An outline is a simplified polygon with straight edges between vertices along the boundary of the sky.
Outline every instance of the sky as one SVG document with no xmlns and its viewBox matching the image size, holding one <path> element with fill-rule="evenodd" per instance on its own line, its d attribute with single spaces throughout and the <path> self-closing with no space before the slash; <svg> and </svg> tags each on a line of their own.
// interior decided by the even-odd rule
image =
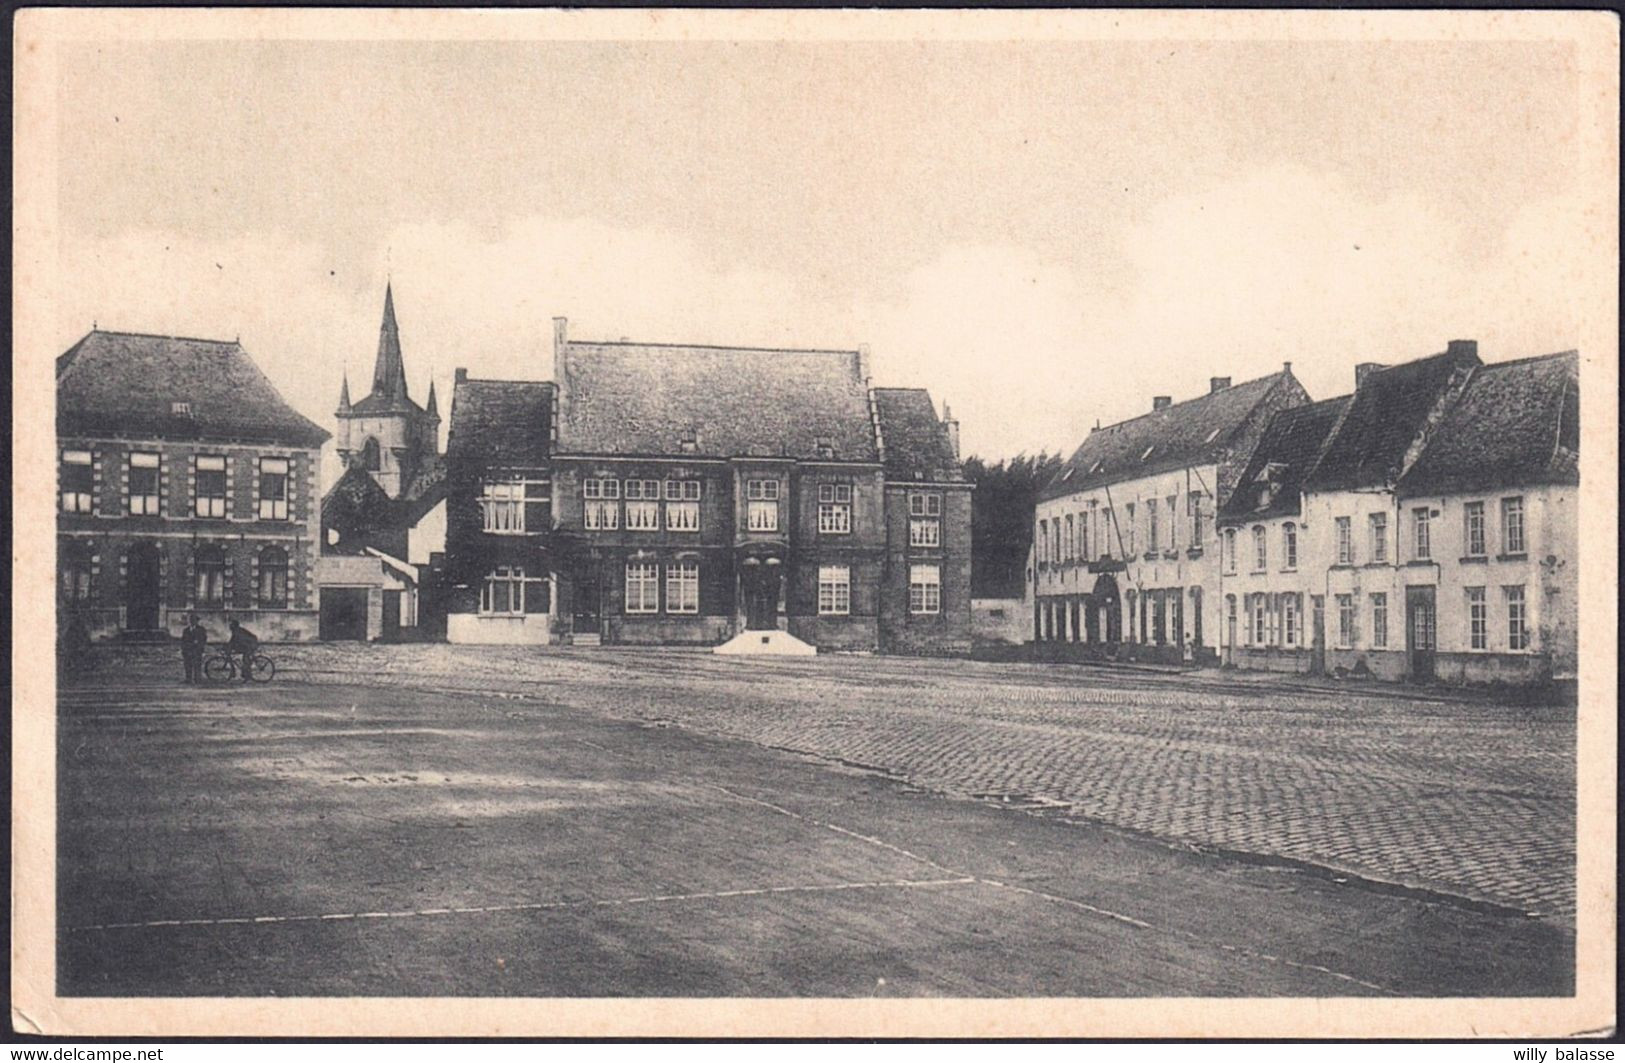
<svg viewBox="0 0 1625 1063">
<path fill-rule="evenodd" d="M 329 430 L 344 371 L 359 399 L 370 379 L 386 279 L 392 283 L 410 385 L 421 402 L 432 375 L 446 411 L 455 368 L 489 378 L 546 379 L 551 369 L 551 317 L 565 315 L 579 338 L 830 348 L 870 345 L 876 385 L 926 387 L 959 418 L 967 456 L 1072 451 L 1091 427 L 1148 412 L 1153 396 L 1196 397 L 1211 377 L 1256 378 L 1288 363 L 1315 399 L 1350 391 L 1356 362 L 1410 360 L 1470 337 L 1491 362 L 1578 347 L 1586 229 L 1575 148 L 1582 86 L 1569 45 L 1537 42 L 1318 43 L 1111 40 L 1059 42 L 85 42 L 64 46 L 58 69 L 59 352 L 92 327 L 240 340 L 294 406 Z"/>
</svg>

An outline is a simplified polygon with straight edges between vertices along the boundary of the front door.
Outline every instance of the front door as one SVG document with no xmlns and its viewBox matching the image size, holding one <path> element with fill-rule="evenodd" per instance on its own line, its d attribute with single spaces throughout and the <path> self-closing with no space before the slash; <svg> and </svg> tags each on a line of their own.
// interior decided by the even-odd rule
<svg viewBox="0 0 1625 1063">
<path fill-rule="evenodd" d="M 367 590 L 362 588 L 323 587 L 320 592 L 319 603 L 319 637 L 323 640 L 345 640 L 364 641 L 366 637 L 367 607 Z"/>
<path fill-rule="evenodd" d="M 400 634 L 401 618 L 402 590 L 385 590 L 382 596 L 382 638 L 386 640 L 397 640 Z"/>
<path fill-rule="evenodd" d="M 600 587 L 598 578 L 594 575 L 576 578 L 574 589 L 573 604 L 573 631 L 577 634 L 585 634 L 596 635 L 600 633 Z"/>
<path fill-rule="evenodd" d="M 1421 587 L 1408 587 L 1406 591 L 1407 621 L 1407 645 L 1411 677 L 1416 680 L 1431 680 L 1434 676 L 1434 658 L 1436 643 L 1436 619 L 1435 588 L 1431 586 Z"/>
<path fill-rule="evenodd" d="M 746 609 L 746 630 L 771 630 L 777 628 L 778 603 L 780 578 L 779 565 L 748 565 L 743 570 L 743 587 Z"/>
<path fill-rule="evenodd" d="M 160 589 L 161 585 L 159 555 L 157 547 L 149 543 L 132 546 L 128 556 L 126 578 L 126 629 L 147 631 L 159 628 Z"/>
<path fill-rule="evenodd" d="M 1325 620 L 1324 595 L 1311 596 L 1312 626 L 1311 671 L 1316 674 L 1325 673 Z"/>
</svg>

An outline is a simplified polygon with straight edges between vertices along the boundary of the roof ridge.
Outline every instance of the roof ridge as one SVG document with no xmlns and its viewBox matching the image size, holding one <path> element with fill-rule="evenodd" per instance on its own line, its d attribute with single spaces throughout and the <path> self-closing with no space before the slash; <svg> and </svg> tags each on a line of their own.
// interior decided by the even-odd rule
<svg viewBox="0 0 1625 1063">
<path fill-rule="evenodd" d="M 454 380 L 454 384 L 473 383 L 508 384 L 542 386 L 556 386 L 556 382 L 551 380 L 542 380 L 538 381 L 501 378 L 479 378 L 467 376 Z"/>
<path fill-rule="evenodd" d="M 1570 349 L 1547 354 L 1526 356 L 1519 358 L 1493 362 L 1484 362 L 1481 368 L 1486 369 L 1523 365 L 1535 362 L 1550 361 L 1571 357 L 1578 358 L 1578 349 Z"/>
<path fill-rule="evenodd" d="M 240 337 L 230 341 L 191 336 L 122 330 L 113 330 L 93 328 L 75 346 L 81 344 L 92 335 L 125 336 L 143 338 L 171 340 L 231 347 L 241 347 Z"/>
<path fill-rule="evenodd" d="M 1101 427 L 1097 431 L 1104 432 L 1150 417 L 1160 414 L 1164 415 L 1184 407 L 1224 394 L 1269 381 L 1276 381 L 1287 372 L 1283 369 L 1267 375 L 1189 398 L 1160 409 L 1154 409 Z"/>
<path fill-rule="evenodd" d="M 567 340 L 566 348 L 573 346 L 647 347 L 667 349 L 687 349 L 796 354 L 830 354 L 853 355 L 860 353 L 857 347 L 849 349 L 751 346 L 693 343 L 637 341 L 630 340 L 612 341 L 572 339 Z"/>
</svg>

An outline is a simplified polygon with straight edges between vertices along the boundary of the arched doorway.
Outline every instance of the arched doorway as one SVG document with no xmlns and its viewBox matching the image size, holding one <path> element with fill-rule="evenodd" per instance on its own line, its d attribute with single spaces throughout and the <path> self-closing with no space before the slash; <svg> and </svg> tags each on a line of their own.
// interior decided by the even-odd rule
<svg viewBox="0 0 1625 1063">
<path fill-rule="evenodd" d="M 1095 634 L 1105 642 L 1116 643 L 1121 641 L 1121 598 L 1116 579 L 1109 573 L 1103 573 L 1098 577 L 1090 596 L 1092 611 L 1095 616 Z"/>
<path fill-rule="evenodd" d="M 159 628 L 161 585 L 160 556 L 157 546 L 150 543 L 138 543 L 131 546 L 127 555 L 125 594 L 125 626 L 127 630 L 148 631 Z"/>
</svg>

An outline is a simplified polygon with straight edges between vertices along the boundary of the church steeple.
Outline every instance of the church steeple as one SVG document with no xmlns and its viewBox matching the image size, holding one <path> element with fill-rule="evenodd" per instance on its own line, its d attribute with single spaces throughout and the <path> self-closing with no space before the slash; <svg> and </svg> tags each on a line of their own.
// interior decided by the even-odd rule
<svg viewBox="0 0 1625 1063">
<path fill-rule="evenodd" d="M 438 418 L 438 412 L 435 385 L 432 378 L 429 387 L 426 405 L 426 412 L 430 415 Z"/>
<path fill-rule="evenodd" d="M 348 412 L 351 407 L 351 403 L 346 369 L 343 375 L 341 387 L 341 394 L 338 409 L 338 413 L 342 415 Z"/>
<path fill-rule="evenodd" d="M 409 398 L 392 295 L 392 285 L 386 283 L 386 296 L 371 394 L 385 401 L 404 400 Z"/>
</svg>

